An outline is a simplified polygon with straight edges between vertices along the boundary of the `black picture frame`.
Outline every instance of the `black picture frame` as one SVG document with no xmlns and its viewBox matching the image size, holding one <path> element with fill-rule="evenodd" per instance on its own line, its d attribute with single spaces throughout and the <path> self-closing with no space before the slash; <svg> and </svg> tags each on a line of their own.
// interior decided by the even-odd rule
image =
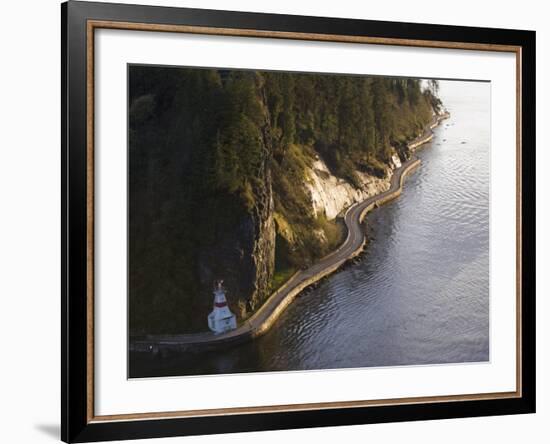
<svg viewBox="0 0 550 444">
<path fill-rule="evenodd" d="M 529 413 L 535 412 L 535 113 L 535 31 L 529 31 L 313 17 L 85 2 L 84 2 L 71 1 L 61 4 L 62 140 L 61 177 L 62 205 L 62 288 L 61 435 L 64 442 L 82 442 L 300 428 Z M 521 48 L 521 115 L 527 116 L 521 119 L 520 197 L 521 215 L 521 280 L 519 290 L 522 294 L 520 311 L 521 395 L 510 398 L 430 402 L 288 411 L 256 412 L 221 415 L 99 421 L 90 416 L 89 376 L 93 369 L 88 358 L 90 337 L 93 333 L 93 324 L 90 320 L 88 294 L 89 277 L 88 218 L 87 145 L 89 141 L 87 98 L 87 23 L 91 20 L 249 30 L 390 39 L 405 39 L 413 41 L 457 42 L 490 45 L 511 45 Z"/>
</svg>

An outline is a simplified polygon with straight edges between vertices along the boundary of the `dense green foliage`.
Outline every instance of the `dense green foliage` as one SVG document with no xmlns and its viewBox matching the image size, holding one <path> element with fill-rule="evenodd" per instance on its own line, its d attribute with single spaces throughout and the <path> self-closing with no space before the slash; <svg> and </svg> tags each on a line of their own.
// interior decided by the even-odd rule
<svg viewBox="0 0 550 444">
<path fill-rule="evenodd" d="M 380 176 L 384 175 L 394 148 L 417 136 L 431 118 L 432 110 L 439 106 L 434 83 L 422 90 L 420 81 L 413 79 L 355 76 L 131 66 L 129 79 L 130 221 L 129 257 L 130 325 L 132 333 L 203 331 L 211 300 L 208 285 L 200 279 L 202 257 L 242 227 L 246 215 L 264 213 L 272 198 L 274 203 L 274 219 L 277 230 L 273 286 L 280 285 L 284 276 L 325 254 L 341 241 L 342 227 L 337 222 L 314 216 L 310 197 L 304 186 L 307 168 L 316 156 L 322 157 L 334 174 L 358 185 L 356 170 Z M 234 242 L 238 247 L 248 237 L 247 233 Z"/>
<path fill-rule="evenodd" d="M 334 173 L 355 181 L 353 172 L 356 168 L 374 171 L 389 160 L 392 145 L 403 143 L 416 135 L 431 117 L 433 103 L 431 90 L 421 91 L 419 80 L 413 79 L 378 77 L 266 73 L 267 98 L 276 140 L 274 156 L 280 163 L 291 143 L 314 147 L 332 167 Z"/>
</svg>

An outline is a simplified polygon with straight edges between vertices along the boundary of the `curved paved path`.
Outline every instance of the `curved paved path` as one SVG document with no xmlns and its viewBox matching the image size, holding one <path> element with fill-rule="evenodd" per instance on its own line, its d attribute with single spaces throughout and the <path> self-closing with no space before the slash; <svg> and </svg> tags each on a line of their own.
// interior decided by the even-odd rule
<svg viewBox="0 0 550 444">
<path fill-rule="evenodd" d="M 243 342 L 258 336 L 266 332 L 285 309 L 303 289 L 335 271 L 346 262 L 361 252 L 364 246 L 366 239 L 361 225 L 366 213 L 376 206 L 381 205 L 397 197 L 401 192 L 404 179 L 408 173 L 420 164 L 420 160 L 414 157 L 395 170 L 388 190 L 353 205 L 346 211 L 344 219 L 348 232 L 347 238 L 338 249 L 326 256 L 310 267 L 295 274 L 265 302 L 257 312 L 235 330 L 217 335 L 210 332 L 180 335 L 156 335 L 130 341 L 130 349 L 134 351 L 151 351 L 155 352 L 161 349 L 185 350 L 197 346 L 218 346 L 223 344 Z"/>
</svg>

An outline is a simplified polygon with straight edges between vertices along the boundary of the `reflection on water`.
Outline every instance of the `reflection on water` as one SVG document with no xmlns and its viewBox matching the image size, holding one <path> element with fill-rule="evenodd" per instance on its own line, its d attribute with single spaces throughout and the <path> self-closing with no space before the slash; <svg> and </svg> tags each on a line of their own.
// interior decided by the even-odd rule
<svg viewBox="0 0 550 444">
<path fill-rule="evenodd" d="M 181 354 L 159 358 L 131 358 L 132 376 L 151 376 L 276 371 L 488 361 L 489 357 L 489 232 L 490 84 L 485 83 L 441 81 L 441 97 L 452 116 L 438 127 L 433 142 L 418 152 L 423 165 L 407 179 L 404 191 L 400 198 L 370 213 L 367 219 L 367 232 L 371 240 L 362 259 L 321 282 L 317 288 L 300 296 L 286 311 L 267 334 L 255 341 L 223 351 Z"/>
</svg>

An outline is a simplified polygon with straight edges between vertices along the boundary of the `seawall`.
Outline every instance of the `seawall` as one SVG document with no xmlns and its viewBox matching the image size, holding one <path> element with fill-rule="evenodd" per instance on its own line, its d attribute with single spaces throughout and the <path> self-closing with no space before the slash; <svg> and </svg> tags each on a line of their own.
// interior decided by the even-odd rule
<svg viewBox="0 0 550 444">
<path fill-rule="evenodd" d="M 229 332 L 217 335 L 211 332 L 179 335 L 152 335 L 139 338 L 130 338 L 129 349 L 133 352 L 162 353 L 211 349 L 244 342 L 260 336 L 268 331 L 284 311 L 303 290 L 338 270 L 344 264 L 362 252 L 366 243 L 366 238 L 362 230 L 361 225 L 369 211 L 397 198 L 402 192 L 405 178 L 420 165 L 421 161 L 414 156 L 394 171 L 389 189 L 349 207 L 345 214 L 344 219 L 348 232 L 345 241 L 335 250 L 307 269 L 298 271 L 284 284 L 269 297 L 258 311 L 236 329 Z M 438 125 L 443 120 L 449 117 L 448 112 L 440 115 L 436 115 L 423 134 L 408 144 L 409 151 L 413 151 L 420 146 L 432 140 L 433 136 L 432 129 Z"/>
</svg>

